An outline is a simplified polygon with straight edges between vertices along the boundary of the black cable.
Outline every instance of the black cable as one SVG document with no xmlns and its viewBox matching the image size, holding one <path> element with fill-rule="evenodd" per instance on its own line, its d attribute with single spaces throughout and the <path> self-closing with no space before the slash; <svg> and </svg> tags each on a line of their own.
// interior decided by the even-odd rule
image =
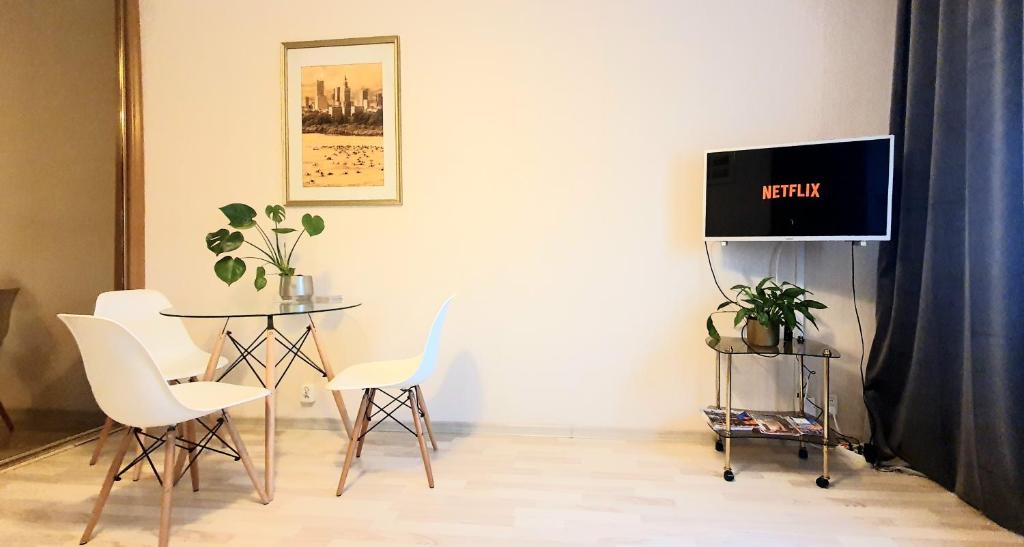
<svg viewBox="0 0 1024 547">
<path fill-rule="evenodd" d="M 851 290 L 855 315 L 858 327 L 860 346 L 860 354 L 859 369 L 862 388 L 862 399 L 868 419 L 869 425 L 868 438 L 867 445 L 873 445 L 873 439 L 874 429 L 871 422 L 871 413 L 868 407 L 866 392 L 866 380 L 864 359 L 865 357 L 865 344 L 862 323 L 859 313 L 856 290 L 855 257 L 855 248 L 856 242 L 851 242 Z M 872 461 L 869 457 L 868 461 Z"/>
<path fill-rule="evenodd" d="M 704 243 L 709 269 L 712 275 L 715 284 L 717 288 L 723 297 L 727 300 L 735 303 L 724 291 L 720 285 L 718 281 L 713 267 L 707 242 L 705 241 Z"/>
</svg>

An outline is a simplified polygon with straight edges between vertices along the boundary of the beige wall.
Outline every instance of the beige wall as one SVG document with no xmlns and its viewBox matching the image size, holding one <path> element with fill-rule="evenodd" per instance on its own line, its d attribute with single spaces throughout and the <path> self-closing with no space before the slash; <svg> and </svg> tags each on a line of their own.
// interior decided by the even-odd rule
<svg viewBox="0 0 1024 547">
<path fill-rule="evenodd" d="M 115 161 L 118 104 L 113 2 L 59 0 L 44 2 L 0 0 L 0 194 L 0 287 L 17 286 L 22 289 L 14 305 L 11 330 L 0 352 L 0 398 L 8 408 L 96 409 L 74 341 L 55 315 L 60 312 L 91 313 L 96 293 L 113 288 L 114 259 Z"/>
<path fill-rule="evenodd" d="M 660 2 L 516 1 L 492 2 L 143 2 L 142 17 L 147 173 L 147 280 L 181 305 L 255 298 L 248 282 L 229 288 L 216 281 L 202 237 L 221 223 L 217 206 L 239 200 L 259 206 L 283 201 L 280 102 L 280 42 L 392 34 L 401 35 L 404 206 L 295 208 L 324 215 L 329 230 L 297 251 L 299 269 L 315 275 L 319 289 L 364 302 L 358 310 L 324 319 L 328 345 L 338 366 L 417 352 L 435 308 L 447 294 L 458 293 L 444 341 L 439 372 L 425 387 L 435 420 L 563 430 L 612 428 L 675 430 L 700 428 L 699 408 L 710 401 L 714 387 L 712 354 L 703 345 L 705 316 L 719 301 L 708 272 L 701 239 L 702 150 L 711 148 L 886 133 L 895 11 L 892 1 Z M 806 264 L 795 258 L 797 246 L 745 245 L 712 250 L 727 284 L 767 273 L 777 249 L 784 277 L 805 264 L 812 287 L 846 271 L 842 262 L 810 263 L 831 253 L 808 248 Z M 739 372 L 737 402 L 755 407 L 789 402 L 793 373 L 780 374 L 775 362 L 756 362 Z M 297 369 L 283 383 L 279 412 L 290 417 L 332 416 L 330 401 L 323 393 L 311 408 L 298 405 L 300 385 L 321 382 L 309 369 Z M 823 315 L 843 349 L 852 345 L 847 310 L 839 306 Z M 210 343 L 216 324 L 193 322 L 198 340 Z M 235 325 L 236 333 L 253 335 L 260 326 L 254 322 Z M 856 400 L 859 386 L 846 385 L 844 399 Z M 838 303 L 847 298 L 839 286 L 827 296 Z"/>
</svg>

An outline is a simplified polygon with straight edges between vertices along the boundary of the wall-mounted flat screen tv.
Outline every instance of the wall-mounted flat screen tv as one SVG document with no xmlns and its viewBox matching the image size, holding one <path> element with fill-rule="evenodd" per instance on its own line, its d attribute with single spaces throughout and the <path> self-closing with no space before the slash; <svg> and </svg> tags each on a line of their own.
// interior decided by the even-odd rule
<svg viewBox="0 0 1024 547">
<path fill-rule="evenodd" d="M 705 161 L 705 209 L 704 232 L 705 240 L 728 241 L 890 240 L 893 155 L 893 138 L 885 136 L 750 148 L 707 151 Z"/>
</svg>

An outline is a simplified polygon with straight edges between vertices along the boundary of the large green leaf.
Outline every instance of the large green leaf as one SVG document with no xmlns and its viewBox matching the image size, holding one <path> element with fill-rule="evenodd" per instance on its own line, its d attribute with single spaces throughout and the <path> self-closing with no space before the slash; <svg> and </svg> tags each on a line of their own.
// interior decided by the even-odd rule
<svg viewBox="0 0 1024 547">
<path fill-rule="evenodd" d="M 738 325 L 749 315 L 750 311 L 744 308 L 740 308 L 736 313 L 734 317 L 734 326 Z"/>
<path fill-rule="evenodd" d="M 802 309 L 802 314 L 809 320 L 816 329 L 818 329 L 818 324 L 817 326 L 815 318 L 810 312 L 805 309 L 803 311 Z"/>
<path fill-rule="evenodd" d="M 297 231 L 296 229 L 292 228 L 273 228 L 272 231 L 279 234 L 286 234 L 291 233 Z"/>
<path fill-rule="evenodd" d="M 239 258 L 234 258 L 230 256 L 226 256 L 215 262 L 214 269 L 216 276 L 230 286 L 232 284 L 240 279 L 244 274 L 246 270 L 246 266 L 243 260 Z"/>
<path fill-rule="evenodd" d="M 791 287 L 784 290 L 781 295 L 784 298 L 795 298 L 800 296 L 806 293 L 807 291 L 801 288 L 797 287 Z"/>
<path fill-rule="evenodd" d="M 786 326 L 791 329 L 796 325 L 796 319 L 795 314 L 792 308 L 787 306 L 782 308 L 783 316 L 784 321 Z"/>
<path fill-rule="evenodd" d="M 713 323 L 712 316 L 709 315 L 706 324 L 708 333 L 711 339 L 717 342 L 721 339 L 720 335 Z"/>
<path fill-rule="evenodd" d="M 266 274 L 266 269 L 262 266 L 257 267 L 256 275 L 254 281 L 254 286 L 257 291 L 261 290 L 266 287 L 267 283 Z"/>
<path fill-rule="evenodd" d="M 325 225 L 323 218 L 318 215 L 315 216 L 308 213 L 303 215 L 301 222 L 305 232 L 312 236 L 318 235 L 324 231 Z"/>
<path fill-rule="evenodd" d="M 804 300 L 801 302 L 806 308 L 817 309 L 826 309 L 827 307 L 826 305 L 820 302 L 812 300 Z"/>
<path fill-rule="evenodd" d="M 726 301 L 720 304 L 719 304 L 716 310 L 721 310 L 726 307 L 734 303 L 731 301 Z"/>
<path fill-rule="evenodd" d="M 267 205 L 265 209 L 266 214 L 273 222 L 278 223 L 283 222 L 286 216 L 285 208 L 280 205 Z"/>
<path fill-rule="evenodd" d="M 219 208 L 227 218 L 230 226 L 240 229 L 252 228 L 255 224 L 254 220 L 257 215 L 256 210 L 247 205 L 239 203 L 233 203 Z"/>
<path fill-rule="evenodd" d="M 244 241 L 244 237 L 242 233 L 237 231 L 230 232 L 226 229 L 221 229 L 206 235 L 205 239 L 207 247 L 210 251 L 218 255 L 223 253 L 232 251 L 240 247 Z"/>
</svg>

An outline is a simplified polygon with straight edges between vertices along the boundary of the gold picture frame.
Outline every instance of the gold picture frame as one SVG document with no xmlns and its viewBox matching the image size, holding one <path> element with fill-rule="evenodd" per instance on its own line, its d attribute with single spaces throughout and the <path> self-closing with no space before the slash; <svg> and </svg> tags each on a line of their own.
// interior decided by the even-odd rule
<svg viewBox="0 0 1024 547">
<path fill-rule="evenodd" d="M 400 46 L 398 36 L 370 37 L 281 43 L 282 117 L 285 199 L 287 205 L 402 205 Z"/>
</svg>

